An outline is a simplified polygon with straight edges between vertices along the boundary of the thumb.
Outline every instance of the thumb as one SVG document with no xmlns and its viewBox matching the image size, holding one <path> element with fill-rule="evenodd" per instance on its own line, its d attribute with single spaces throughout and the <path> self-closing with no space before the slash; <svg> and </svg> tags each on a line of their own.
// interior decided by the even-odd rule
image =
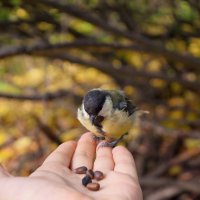
<svg viewBox="0 0 200 200">
<path fill-rule="evenodd" d="M 0 164 L 0 178 L 5 177 L 10 177 L 11 176 L 4 167 Z"/>
</svg>

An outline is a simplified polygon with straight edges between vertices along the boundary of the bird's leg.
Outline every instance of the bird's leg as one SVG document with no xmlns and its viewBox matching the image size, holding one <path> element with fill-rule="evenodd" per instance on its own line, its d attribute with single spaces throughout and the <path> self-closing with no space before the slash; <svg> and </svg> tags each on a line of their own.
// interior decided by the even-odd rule
<svg viewBox="0 0 200 200">
<path fill-rule="evenodd" d="M 107 134 L 103 131 L 101 126 L 96 126 L 96 127 L 98 131 L 102 136 L 98 136 L 94 135 L 93 138 L 97 143 L 101 141 L 101 140 L 105 140 L 105 134 Z"/>
<path fill-rule="evenodd" d="M 114 148 L 119 142 L 123 140 L 124 136 L 125 136 L 129 133 L 126 133 L 124 134 L 117 139 L 111 142 L 106 141 L 101 143 L 99 147 L 109 147 Z"/>
<path fill-rule="evenodd" d="M 98 143 L 99 142 L 102 140 L 105 140 L 105 137 L 103 136 L 99 136 L 93 135 L 93 137 L 94 141 Z"/>
</svg>

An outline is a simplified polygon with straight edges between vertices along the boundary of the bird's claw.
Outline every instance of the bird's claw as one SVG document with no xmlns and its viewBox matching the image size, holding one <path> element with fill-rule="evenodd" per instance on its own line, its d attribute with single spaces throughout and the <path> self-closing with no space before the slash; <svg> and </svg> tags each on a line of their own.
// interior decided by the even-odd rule
<svg viewBox="0 0 200 200">
<path fill-rule="evenodd" d="M 119 138 L 111 142 L 105 141 L 100 144 L 99 147 L 109 147 L 114 148 L 116 145 L 117 147 L 117 145 L 124 137 L 125 136 L 129 133 L 126 133 L 124 134 Z"/>
<path fill-rule="evenodd" d="M 109 142 L 105 141 L 100 143 L 99 147 L 108 147 L 113 148 L 117 145 L 116 140 L 115 141 Z"/>
</svg>

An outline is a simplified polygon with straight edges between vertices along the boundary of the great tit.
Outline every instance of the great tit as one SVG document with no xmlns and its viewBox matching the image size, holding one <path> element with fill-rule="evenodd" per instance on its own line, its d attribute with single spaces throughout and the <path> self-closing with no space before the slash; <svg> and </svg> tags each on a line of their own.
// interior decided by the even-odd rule
<svg viewBox="0 0 200 200">
<path fill-rule="evenodd" d="M 105 139 L 105 142 L 100 146 L 106 146 L 113 147 L 117 145 L 129 131 L 133 125 L 134 120 L 136 116 L 137 111 L 139 110 L 126 95 L 122 91 L 118 90 L 104 90 L 99 88 L 95 88 L 86 93 L 83 99 L 82 104 L 78 109 L 77 116 L 82 125 L 86 127 L 90 131 L 94 134 L 96 139 Z"/>
</svg>

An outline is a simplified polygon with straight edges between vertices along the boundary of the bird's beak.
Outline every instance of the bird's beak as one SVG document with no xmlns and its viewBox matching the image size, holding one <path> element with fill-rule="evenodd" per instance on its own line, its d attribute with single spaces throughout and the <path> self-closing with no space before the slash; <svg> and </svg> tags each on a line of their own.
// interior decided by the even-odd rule
<svg viewBox="0 0 200 200">
<path fill-rule="evenodd" d="M 90 122 L 91 120 L 92 125 L 94 125 L 96 117 L 95 115 L 91 115 L 90 118 Z"/>
</svg>

